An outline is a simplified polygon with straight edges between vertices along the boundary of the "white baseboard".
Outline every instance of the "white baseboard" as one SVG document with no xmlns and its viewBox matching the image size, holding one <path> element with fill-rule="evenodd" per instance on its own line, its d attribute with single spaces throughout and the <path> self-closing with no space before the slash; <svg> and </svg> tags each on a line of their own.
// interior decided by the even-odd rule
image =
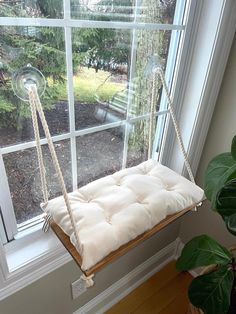
<svg viewBox="0 0 236 314">
<path fill-rule="evenodd" d="M 74 312 L 73 314 L 102 314 L 127 295 L 153 275 L 176 257 L 178 250 L 182 243 L 179 238 L 178 238 L 146 261 L 137 267 L 118 281 L 105 290 L 83 306 Z"/>
</svg>

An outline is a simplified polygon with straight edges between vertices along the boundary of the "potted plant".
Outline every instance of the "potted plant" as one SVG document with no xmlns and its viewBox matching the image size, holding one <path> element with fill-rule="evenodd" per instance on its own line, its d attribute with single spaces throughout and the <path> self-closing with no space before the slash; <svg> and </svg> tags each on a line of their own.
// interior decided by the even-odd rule
<svg viewBox="0 0 236 314">
<path fill-rule="evenodd" d="M 234 248 L 230 249 L 225 248 L 216 241 L 207 235 L 201 235 L 194 238 L 186 244 L 181 254 L 176 263 L 177 270 L 184 271 L 193 269 L 197 267 L 205 267 L 210 265 L 203 274 L 195 278 L 190 285 L 188 292 L 190 301 L 196 308 L 200 309 L 205 314 L 229 314 L 236 313 L 236 260 L 233 252 Z M 222 153 L 213 158 L 208 165 L 204 180 L 204 189 L 206 197 L 211 202 L 213 210 L 220 214 L 225 223 L 226 227 L 231 234 L 236 235 L 236 136 L 233 137 L 231 148 L 231 152 Z"/>
</svg>

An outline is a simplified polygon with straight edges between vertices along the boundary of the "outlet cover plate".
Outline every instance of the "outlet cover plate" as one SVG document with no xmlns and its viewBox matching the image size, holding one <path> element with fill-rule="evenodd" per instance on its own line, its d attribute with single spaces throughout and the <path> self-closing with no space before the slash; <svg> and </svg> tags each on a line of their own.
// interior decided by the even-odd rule
<svg viewBox="0 0 236 314">
<path fill-rule="evenodd" d="M 79 279 L 71 284 L 72 290 L 72 298 L 75 299 L 85 292 L 87 289 L 85 283 L 85 281 L 83 279 L 79 278 Z"/>
</svg>

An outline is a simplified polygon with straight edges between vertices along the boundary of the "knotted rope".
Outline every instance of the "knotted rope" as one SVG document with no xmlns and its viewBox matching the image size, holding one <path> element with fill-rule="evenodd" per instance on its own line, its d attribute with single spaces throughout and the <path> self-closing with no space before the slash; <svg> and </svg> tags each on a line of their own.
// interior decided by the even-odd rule
<svg viewBox="0 0 236 314">
<path fill-rule="evenodd" d="M 82 274 L 80 278 L 85 282 L 85 287 L 88 288 L 93 286 L 94 284 L 94 282 L 92 278 L 94 277 L 94 274 L 89 275 L 91 276 L 87 276 L 84 274 Z"/>
</svg>

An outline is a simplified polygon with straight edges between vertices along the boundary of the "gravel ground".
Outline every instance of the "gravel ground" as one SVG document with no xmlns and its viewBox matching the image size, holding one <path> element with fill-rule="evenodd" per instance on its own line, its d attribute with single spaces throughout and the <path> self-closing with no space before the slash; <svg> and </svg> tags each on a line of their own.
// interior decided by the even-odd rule
<svg viewBox="0 0 236 314">
<path fill-rule="evenodd" d="M 77 138 L 76 143 L 78 170 L 78 186 L 81 186 L 96 179 L 115 172 L 121 168 L 122 161 L 123 143 L 124 133 L 122 127 L 112 129 L 98 132 L 93 134 L 85 135 Z M 21 223 L 42 213 L 39 205 L 42 200 L 42 196 L 39 173 L 35 148 L 33 148 L 4 155 L 4 161 L 9 183 L 16 216 L 17 222 Z M 75 112 L 76 129 L 83 129 L 89 127 L 103 124 L 107 121 L 97 114 L 100 105 L 96 104 L 86 104 L 76 103 Z M 45 112 L 49 127 L 52 135 L 60 134 L 68 132 L 68 108 L 66 102 L 59 102 L 53 110 Z M 23 121 L 23 128 L 19 131 L 11 129 L 6 129 L 0 130 L 0 146 L 5 146 L 28 141 L 33 139 L 33 130 L 30 118 Z M 64 140 L 55 143 L 55 147 L 67 186 L 68 191 L 72 191 L 71 176 L 70 140 Z M 57 178 L 52 163 L 48 148 L 44 144 L 43 151 L 47 175 L 48 186 L 51 197 L 55 197 L 61 194 L 57 181 Z M 136 150 L 130 150 L 128 154 L 128 166 L 133 166 L 145 159 L 144 153 Z M 119 120 L 125 117 L 109 109 L 109 113 L 113 115 L 113 118 Z M 42 129 L 40 126 L 40 132 L 43 137 Z"/>
</svg>

